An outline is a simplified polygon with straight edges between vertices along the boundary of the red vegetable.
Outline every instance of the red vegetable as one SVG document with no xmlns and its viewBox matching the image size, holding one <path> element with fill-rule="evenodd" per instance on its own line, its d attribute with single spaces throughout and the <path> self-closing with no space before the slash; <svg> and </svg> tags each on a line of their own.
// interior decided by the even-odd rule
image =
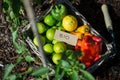
<svg viewBox="0 0 120 80">
<path fill-rule="evenodd" d="M 86 67 L 88 67 L 100 58 L 101 57 L 99 57 L 102 50 L 102 38 L 101 38 L 97 36 L 91 36 L 88 35 L 84 36 L 82 40 L 78 40 L 76 47 L 75 45 L 75 50 L 79 50 L 84 54 L 82 55 L 84 56 L 80 57 L 80 61 L 86 65 Z"/>
</svg>

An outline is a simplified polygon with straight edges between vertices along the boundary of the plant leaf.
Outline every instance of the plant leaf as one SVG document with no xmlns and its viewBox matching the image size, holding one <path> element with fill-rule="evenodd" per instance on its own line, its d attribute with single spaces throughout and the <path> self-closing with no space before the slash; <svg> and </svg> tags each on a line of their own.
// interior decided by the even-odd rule
<svg viewBox="0 0 120 80">
<path fill-rule="evenodd" d="M 28 74 L 32 72 L 33 71 L 33 67 L 29 67 L 27 71 L 25 71 L 25 74 Z"/>
<path fill-rule="evenodd" d="M 15 17 L 15 13 L 14 15 L 13 11 L 11 11 L 10 14 L 11 19 L 14 19 Z"/>
<path fill-rule="evenodd" d="M 35 78 L 35 80 L 44 80 L 41 78 Z"/>
<path fill-rule="evenodd" d="M 61 60 L 61 66 L 65 71 L 69 71 L 70 69 L 70 65 L 67 61 L 63 60 Z"/>
<path fill-rule="evenodd" d="M 72 80 L 79 80 L 78 72 L 74 70 L 73 71 L 71 77 Z"/>
<path fill-rule="evenodd" d="M 88 72 L 84 70 L 80 69 L 81 72 L 83 77 L 84 77 L 85 80 L 95 80 L 95 78 Z"/>
<path fill-rule="evenodd" d="M 16 80 L 16 76 L 17 75 L 13 74 L 9 76 L 8 79 L 11 80 Z"/>
<path fill-rule="evenodd" d="M 16 61 L 16 64 L 19 64 L 23 59 L 23 57 L 19 56 Z"/>
<path fill-rule="evenodd" d="M 25 57 L 25 60 L 28 62 L 32 62 L 36 60 L 32 57 L 28 55 Z"/>
<path fill-rule="evenodd" d="M 34 76 L 40 76 L 44 75 L 49 72 L 49 68 L 47 67 L 41 67 L 37 69 L 31 74 Z"/>
<path fill-rule="evenodd" d="M 83 63 L 79 63 L 78 66 L 80 69 L 85 69 L 85 65 Z"/>
<path fill-rule="evenodd" d="M 9 75 L 14 67 L 14 65 L 13 64 L 9 64 L 5 66 L 5 70 L 3 76 L 3 80 L 5 80 Z"/>
</svg>

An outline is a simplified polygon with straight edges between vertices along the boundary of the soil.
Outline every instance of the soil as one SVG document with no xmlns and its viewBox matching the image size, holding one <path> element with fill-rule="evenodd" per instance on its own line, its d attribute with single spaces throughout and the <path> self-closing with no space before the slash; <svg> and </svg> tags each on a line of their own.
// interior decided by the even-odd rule
<svg viewBox="0 0 120 80">
<path fill-rule="evenodd" d="M 82 13 L 84 16 L 92 26 L 93 27 L 104 37 L 109 41 L 111 41 L 110 36 L 110 35 L 107 31 L 106 26 L 105 28 L 104 18 L 101 9 L 102 4 L 105 3 L 108 5 L 110 16 L 112 20 L 113 27 L 115 40 L 116 48 L 116 55 L 115 57 L 110 59 L 96 70 L 93 74 L 96 78 L 96 80 L 120 80 L 120 53 L 119 49 L 120 47 L 119 43 L 120 44 L 119 40 L 120 36 L 120 13 L 120 8 L 119 10 L 120 5 L 120 1 L 116 0 L 106 0 L 108 1 L 102 0 L 70 0 L 72 3 L 80 13 Z M 12 43 L 11 35 L 8 24 L 5 23 L 4 19 L 4 15 L 2 15 L 1 10 L 0 8 L 0 63 L 4 65 L 11 63 L 14 63 L 17 57 L 16 53 Z M 0 66 L 0 78 L 2 74 L 2 69 Z M 1 3 L 0 5 L 1 7 Z"/>
</svg>

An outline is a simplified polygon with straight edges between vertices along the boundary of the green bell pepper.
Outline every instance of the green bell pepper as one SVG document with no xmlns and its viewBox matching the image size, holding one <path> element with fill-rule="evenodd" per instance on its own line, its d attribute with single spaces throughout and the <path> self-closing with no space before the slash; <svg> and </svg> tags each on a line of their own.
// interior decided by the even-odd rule
<svg viewBox="0 0 120 80">
<path fill-rule="evenodd" d="M 66 9 L 65 5 L 61 4 L 56 4 L 58 5 L 55 5 L 51 11 L 51 13 L 53 17 L 54 18 L 59 21 L 61 21 L 63 18 L 67 13 L 67 7 Z"/>
</svg>

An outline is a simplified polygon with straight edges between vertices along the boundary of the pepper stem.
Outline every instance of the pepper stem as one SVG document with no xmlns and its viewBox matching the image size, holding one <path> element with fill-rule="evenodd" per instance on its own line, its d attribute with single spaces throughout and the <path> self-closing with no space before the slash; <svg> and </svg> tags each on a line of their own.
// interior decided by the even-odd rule
<svg viewBox="0 0 120 80">
<path fill-rule="evenodd" d="M 58 14 L 59 13 L 59 9 L 58 6 L 55 6 L 55 10 Z"/>
</svg>

